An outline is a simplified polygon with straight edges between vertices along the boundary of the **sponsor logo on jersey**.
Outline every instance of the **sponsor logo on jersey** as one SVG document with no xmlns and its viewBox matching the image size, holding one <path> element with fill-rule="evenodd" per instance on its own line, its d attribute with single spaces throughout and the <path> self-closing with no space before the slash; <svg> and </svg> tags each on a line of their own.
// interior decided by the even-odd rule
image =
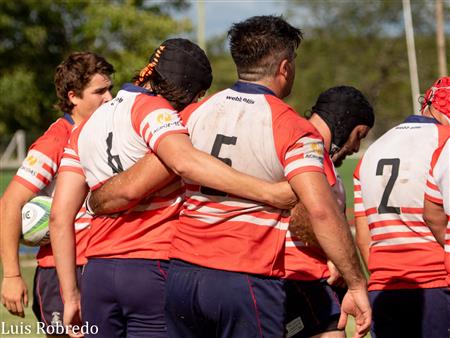
<svg viewBox="0 0 450 338">
<path fill-rule="evenodd" d="M 29 166 L 34 166 L 38 161 L 37 157 L 30 155 L 31 156 L 26 156 L 28 157 L 24 160 L 28 163 Z"/>
<path fill-rule="evenodd" d="M 169 123 L 172 119 L 172 117 L 170 113 L 164 112 L 159 114 L 156 119 L 159 125 L 166 124 L 164 123 Z"/>
<path fill-rule="evenodd" d="M 321 144 L 320 144 L 315 143 L 311 144 L 311 147 L 313 151 L 317 154 L 321 156 L 323 155 L 323 146 L 322 148 Z"/>
</svg>

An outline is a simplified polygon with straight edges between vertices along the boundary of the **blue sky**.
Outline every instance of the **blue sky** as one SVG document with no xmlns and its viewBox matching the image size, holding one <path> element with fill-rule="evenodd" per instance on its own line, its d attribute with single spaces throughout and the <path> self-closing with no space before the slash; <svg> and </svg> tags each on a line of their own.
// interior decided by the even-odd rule
<svg viewBox="0 0 450 338">
<path fill-rule="evenodd" d="M 283 13 L 287 4 L 287 1 L 256 1 L 244 0 L 238 1 L 234 0 L 224 1 L 204 1 L 205 19 L 205 35 L 207 39 L 210 37 L 226 32 L 233 22 L 234 23 L 255 15 L 263 15 L 274 14 L 279 15 Z M 189 18 L 193 24 L 195 30 L 196 30 L 198 18 L 198 1 L 190 1 L 191 5 L 189 9 L 182 13 L 178 13 L 176 16 L 180 18 L 185 17 Z"/>
</svg>

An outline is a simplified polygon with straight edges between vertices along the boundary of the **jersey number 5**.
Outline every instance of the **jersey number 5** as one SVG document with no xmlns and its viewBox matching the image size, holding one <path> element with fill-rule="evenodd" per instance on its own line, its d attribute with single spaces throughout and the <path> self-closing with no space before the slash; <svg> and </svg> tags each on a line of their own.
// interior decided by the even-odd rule
<svg viewBox="0 0 450 338">
<path fill-rule="evenodd" d="M 394 158 L 392 159 L 380 159 L 377 165 L 376 171 L 376 175 L 379 176 L 383 175 L 384 167 L 387 166 L 392 166 L 391 175 L 384 190 L 381 201 L 378 207 L 378 213 L 380 214 L 391 213 L 400 214 L 400 208 L 387 205 L 389 198 L 399 174 L 400 158 Z"/>
<path fill-rule="evenodd" d="M 220 149 L 221 151 L 222 144 L 231 145 L 235 145 L 237 141 L 237 137 L 231 136 L 226 136 L 221 134 L 217 134 L 212 148 L 211 155 L 217 158 L 226 164 L 232 167 L 232 160 L 229 158 L 223 158 L 219 157 Z M 202 194 L 218 196 L 226 196 L 226 193 L 218 190 L 207 187 L 201 186 L 200 190 Z"/>
</svg>

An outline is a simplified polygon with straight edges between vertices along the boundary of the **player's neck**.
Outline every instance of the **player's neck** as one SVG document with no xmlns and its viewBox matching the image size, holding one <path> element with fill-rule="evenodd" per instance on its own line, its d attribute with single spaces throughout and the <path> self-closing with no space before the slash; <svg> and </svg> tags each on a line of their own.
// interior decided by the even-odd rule
<svg viewBox="0 0 450 338">
<path fill-rule="evenodd" d="M 311 117 L 309 118 L 309 122 L 313 125 L 323 138 L 324 142 L 325 149 L 329 152 L 331 147 L 331 141 L 332 135 L 331 137 L 331 132 L 328 126 L 321 117 L 317 114 L 313 113 Z"/>
</svg>

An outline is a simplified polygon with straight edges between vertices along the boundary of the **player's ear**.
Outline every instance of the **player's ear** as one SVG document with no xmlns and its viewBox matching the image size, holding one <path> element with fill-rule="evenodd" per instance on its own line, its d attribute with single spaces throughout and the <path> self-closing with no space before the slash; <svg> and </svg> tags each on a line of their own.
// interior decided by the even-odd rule
<svg viewBox="0 0 450 338">
<path fill-rule="evenodd" d="M 71 103 L 75 106 L 77 105 L 80 99 L 75 92 L 76 91 L 70 90 L 67 94 L 67 96 Z"/>
<path fill-rule="evenodd" d="M 279 64 L 278 69 L 278 73 L 284 77 L 285 78 L 287 78 L 289 75 L 292 66 L 290 61 L 286 58 L 287 59 L 283 59 Z"/>
<path fill-rule="evenodd" d="M 206 90 L 203 90 L 201 91 L 196 95 L 192 101 L 192 103 L 195 103 L 200 99 L 205 96 L 206 92 Z"/>
</svg>

